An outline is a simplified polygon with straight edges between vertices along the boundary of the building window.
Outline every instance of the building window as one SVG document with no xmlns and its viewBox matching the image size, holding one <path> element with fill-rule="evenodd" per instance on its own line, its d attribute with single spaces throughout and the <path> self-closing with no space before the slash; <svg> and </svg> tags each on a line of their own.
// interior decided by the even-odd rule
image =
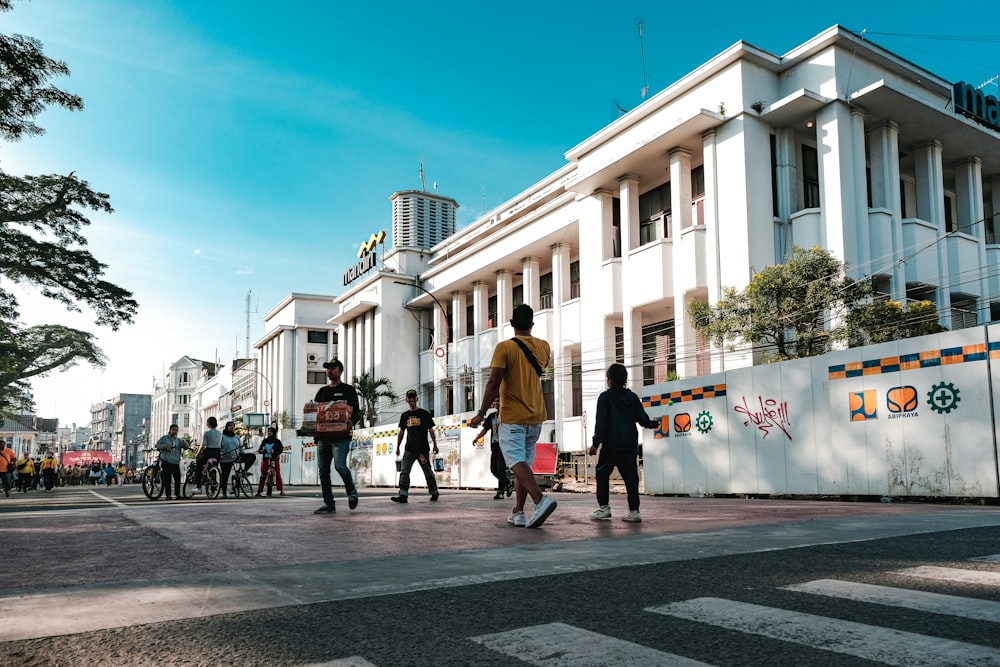
<svg viewBox="0 0 1000 667">
<path fill-rule="evenodd" d="M 190 427 L 190 413 L 184 413 L 183 425 L 186 429 Z"/>
<path fill-rule="evenodd" d="M 497 306 L 498 300 L 495 295 L 488 298 L 487 305 L 487 329 L 495 328 L 498 326 L 497 315 Z"/>
<path fill-rule="evenodd" d="M 307 384 L 315 384 L 322 385 L 327 383 L 327 377 L 325 372 L 321 371 L 307 371 Z"/>
<path fill-rule="evenodd" d="M 624 352 L 624 331 L 623 327 L 615 327 L 615 361 L 618 363 L 624 364 L 625 357 Z"/>
<path fill-rule="evenodd" d="M 189 374 L 186 370 L 181 373 L 181 383 L 184 384 L 188 384 L 189 382 Z"/>
<path fill-rule="evenodd" d="M 575 299 L 580 297 L 580 261 L 570 262 L 570 298 Z"/>
<path fill-rule="evenodd" d="M 977 301 L 975 298 L 951 296 L 951 310 L 952 330 L 956 330 L 974 327 L 977 325 Z"/>
<path fill-rule="evenodd" d="M 582 387 L 582 363 L 576 362 L 571 365 L 571 384 L 572 416 L 581 416 L 583 412 Z"/>
<path fill-rule="evenodd" d="M 670 183 L 668 182 L 639 196 L 639 245 L 644 245 L 660 238 L 668 238 L 671 216 L 671 204 Z"/>
<path fill-rule="evenodd" d="M 316 330 L 307 330 L 307 342 L 311 343 L 328 344 L 328 331 Z"/>
<path fill-rule="evenodd" d="M 550 377 L 543 377 L 541 380 L 543 396 L 546 409 L 546 420 L 553 420 L 555 412 L 554 407 L 554 380 Z"/>
<path fill-rule="evenodd" d="M 540 275 L 539 286 L 540 300 L 539 304 L 540 310 L 551 309 L 553 306 L 553 284 L 552 273 L 550 272 L 541 276 Z"/>
<path fill-rule="evenodd" d="M 172 413 L 171 416 L 170 425 L 177 425 L 178 423 L 178 414 L 176 413 Z"/>
<path fill-rule="evenodd" d="M 769 138 L 770 142 L 770 168 L 771 184 L 772 206 L 772 214 L 774 218 L 779 218 L 779 201 L 777 183 L 777 144 L 775 135 L 771 134 Z"/>
<path fill-rule="evenodd" d="M 188 404 L 189 402 L 189 395 L 178 395 L 178 400 L 179 404 L 184 405 Z"/>
<path fill-rule="evenodd" d="M 802 169 L 804 208 L 816 208 L 820 207 L 820 188 L 818 168 L 818 156 L 817 149 L 803 144 L 802 149 Z"/>
<path fill-rule="evenodd" d="M 523 284 L 514 287 L 512 291 L 512 305 L 515 307 L 524 303 L 524 288 Z"/>
<path fill-rule="evenodd" d="M 465 314 L 466 326 L 465 331 L 467 336 L 474 335 L 475 331 L 474 305 L 468 305 L 465 310 Z"/>
<path fill-rule="evenodd" d="M 667 380 L 670 371 L 674 369 L 674 361 L 672 351 L 672 342 L 674 331 L 674 320 L 667 320 L 644 326 L 642 330 L 643 384 L 648 385 L 661 383 Z"/>
<path fill-rule="evenodd" d="M 614 235 L 612 241 L 612 257 L 617 258 L 621 257 L 622 244 L 621 239 L 621 205 L 620 198 L 612 198 L 612 223 Z"/>
<path fill-rule="evenodd" d="M 705 183 L 704 166 L 695 167 L 691 172 L 692 204 L 692 223 L 695 225 L 705 225 L 704 209 L 705 189 Z"/>
<path fill-rule="evenodd" d="M 950 233 L 959 231 L 957 224 L 955 222 L 952 210 L 952 198 L 945 194 L 943 203 L 944 209 L 944 214 L 945 230 Z"/>
</svg>

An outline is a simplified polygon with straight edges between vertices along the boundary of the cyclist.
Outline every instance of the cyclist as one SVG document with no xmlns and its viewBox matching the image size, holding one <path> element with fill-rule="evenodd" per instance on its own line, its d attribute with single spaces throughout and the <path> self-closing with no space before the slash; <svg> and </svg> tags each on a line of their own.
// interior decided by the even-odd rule
<svg viewBox="0 0 1000 667">
<path fill-rule="evenodd" d="M 285 496 L 283 489 L 283 482 L 280 469 L 280 456 L 283 451 L 283 444 L 277 437 L 277 432 L 275 428 L 270 427 L 266 438 L 262 441 L 257 453 L 262 456 L 261 473 L 261 477 L 256 495 L 261 496 L 265 485 L 269 467 L 273 465 L 275 474 L 277 488 L 280 496 Z"/>
<path fill-rule="evenodd" d="M 203 435 L 202 443 L 196 456 L 196 461 L 195 480 L 196 488 L 192 494 L 193 495 L 201 494 L 201 489 L 205 464 L 210 459 L 220 460 L 221 456 L 222 433 L 217 430 L 218 422 L 213 415 L 206 420 L 206 425 L 208 429 Z"/>
<path fill-rule="evenodd" d="M 222 493 L 223 497 L 228 497 L 228 483 L 231 472 L 235 463 L 241 458 L 242 442 L 236 434 L 234 421 L 228 421 L 224 426 L 222 434 L 222 440 L 220 450 L 220 461 Z"/>
<path fill-rule="evenodd" d="M 181 498 L 181 473 L 180 464 L 183 449 L 191 448 L 183 440 L 177 437 L 179 429 L 178 424 L 172 424 L 168 430 L 168 434 L 163 436 L 156 442 L 155 447 L 159 452 L 161 471 L 161 477 L 167 501 L 172 500 L 171 485 L 171 479 L 173 482 L 173 493 L 177 498 Z"/>
</svg>

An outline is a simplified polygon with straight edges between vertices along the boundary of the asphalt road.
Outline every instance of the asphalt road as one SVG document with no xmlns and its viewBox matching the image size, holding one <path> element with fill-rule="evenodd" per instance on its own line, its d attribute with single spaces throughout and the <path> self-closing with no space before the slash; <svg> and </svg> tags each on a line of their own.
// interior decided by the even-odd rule
<svg viewBox="0 0 1000 667">
<path fill-rule="evenodd" d="M 612 521 L 590 522 L 591 495 L 556 493 L 557 513 L 539 530 L 517 529 L 505 523 L 508 501 L 493 501 L 487 492 L 446 492 L 436 504 L 417 494 L 406 507 L 388 502 L 392 489 L 363 491 L 360 508 L 351 513 L 341 499 L 336 516 L 316 516 L 317 489 L 294 489 L 287 498 L 149 503 L 138 488 L 83 488 L 0 499 L 0 539 L 8 575 L 0 585 L 0 665 L 518 665 L 1000 665 L 1000 511 L 994 507 L 733 499 L 643 498 L 641 525 L 623 524 L 624 496 L 614 496 Z"/>
</svg>

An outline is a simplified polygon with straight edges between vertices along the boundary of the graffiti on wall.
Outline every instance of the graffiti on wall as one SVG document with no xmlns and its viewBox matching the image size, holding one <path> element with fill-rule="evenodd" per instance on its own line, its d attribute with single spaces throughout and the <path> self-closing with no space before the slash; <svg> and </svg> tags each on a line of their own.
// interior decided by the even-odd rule
<svg viewBox="0 0 1000 667">
<path fill-rule="evenodd" d="M 791 425 L 787 401 L 780 402 L 775 399 L 765 399 L 761 395 L 753 405 L 748 404 L 747 398 L 743 395 L 741 404 L 734 407 L 735 411 L 744 417 L 743 425 L 748 426 L 752 425 L 764 433 L 764 439 L 774 430 L 781 431 L 791 442 L 792 438 L 788 429 Z"/>
</svg>

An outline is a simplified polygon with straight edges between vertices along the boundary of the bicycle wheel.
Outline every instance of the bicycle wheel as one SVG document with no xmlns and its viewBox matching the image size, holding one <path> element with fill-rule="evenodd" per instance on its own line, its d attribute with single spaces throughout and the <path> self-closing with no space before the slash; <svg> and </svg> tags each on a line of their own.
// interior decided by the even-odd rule
<svg viewBox="0 0 1000 667">
<path fill-rule="evenodd" d="M 206 472 L 205 483 L 204 488 L 206 495 L 209 499 L 214 499 L 218 497 L 222 491 L 221 476 L 220 469 L 216 466 L 211 466 Z"/>
<path fill-rule="evenodd" d="M 184 499 L 189 499 L 193 496 L 189 493 L 189 489 L 195 489 L 195 462 L 190 462 L 187 466 L 186 473 L 182 484 L 181 495 Z"/>
<path fill-rule="evenodd" d="M 242 484 L 241 490 L 245 498 L 249 498 L 253 496 L 255 492 L 255 486 L 250 471 L 245 471 L 241 473 L 240 477 Z"/>
<path fill-rule="evenodd" d="M 144 494 L 151 500 L 158 500 L 161 496 L 163 492 L 163 484 L 159 465 L 153 464 L 146 467 L 142 476 L 142 486 Z"/>
<path fill-rule="evenodd" d="M 275 473 L 273 468 L 269 468 L 266 479 L 266 493 L 267 497 L 271 497 L 275 483 Z"/>
</svg>

